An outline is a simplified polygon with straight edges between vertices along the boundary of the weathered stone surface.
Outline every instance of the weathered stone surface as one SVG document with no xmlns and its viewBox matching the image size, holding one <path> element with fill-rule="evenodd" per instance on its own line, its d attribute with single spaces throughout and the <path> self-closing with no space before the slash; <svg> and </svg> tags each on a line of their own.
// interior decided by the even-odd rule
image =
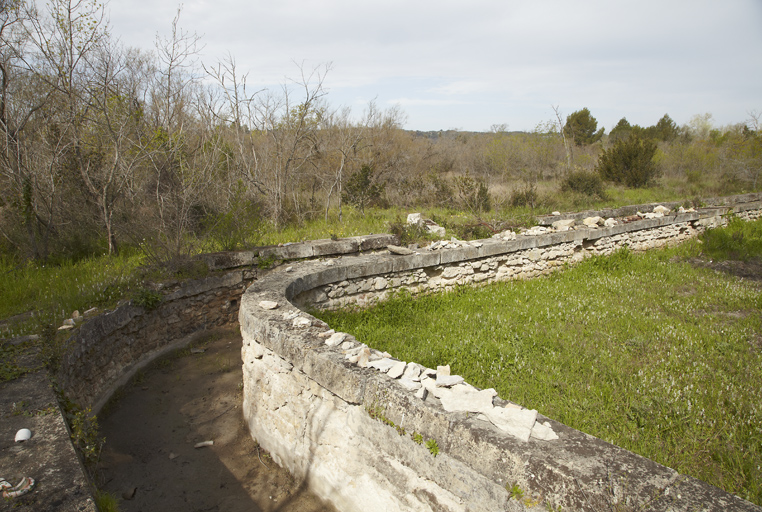
<svg viewBox="0 0 762 512">
<path fill-rule="evenodd" d="M 561 231 L 562 230 L 567 230 L 574 226 L 576 222 L 575 219 L 566 219 L 564 220 L 559 220 L 552 223 L 552 227 L 557 230 Z"/>
<path fill-rule="evenodd" d="M 463 383 L 464 381 L 463 377 L 457 375 L 441 376 L 438 375 L 436 381 L 436 387 L 451 387 L 455 385 Z"/>
<path fill-rule="evenodd" d="M 387 373 L 391 378 L 396 379 L 401 377 L 405 370 L 407 364 L 403 361 L 397 361 L 389 370 Z"/>
<path fill-rule="evenodd" d="M 386 246 L 390 253 L 397 255 L 411 255 L 415 252 L 407 248 L 394 245 L 393 245 Z"/>
<path fill-rule="evenodd" d="M 449 412 L 466 412 L 479 413 L 486 412 L 493 408 L 493 397 L 497 396 L 497 392 L 492 388 L 475 392 L 449 390 L 440 396 L 443 408 Z"/>
<path fill-rule="evenodd" d="M 536 421 L 531 430 L 531 437 L 537 439 L 550 441 L 555 440 L 559 438 L 557 434 L 553 431 L 551 426 L 549 422 L 545 422 L 541 424 L 539 421 Z"/>
<path fill-rule="evenodd" d="M 368 366 L 376 369 L 383 373 L 387 373 L 393 366 L 399 362 L 399 361 L 389 358 L 383 358 L 378 360 L 370 362 Z"/>
<path fill-rule="evenodd" d="M 339 332 L 335 332 L 326 340 L 325 344 L 330 347 L 333 347 L 343 343 L 347 336 L 346 333 Z"/>
<path fill-rule="evenodd" d="M 260 300 L 259 305 L 262 309 L 269 310 L 275 309 L 278 307 L 278 303 L 274 301 L 270 301 L 264 300 L 266 301 L 261 301 Z"/>
<path fill-rule="evenodd" d="M 495 407 L 482 413 L 485 418 L 501 430 L 525 442 L 528 442 L 537 417 L 537 410 L 524 409 L 517 407 L 509 406 L 507 407 Z"/>
<path fill-rule="evenodd" d="M 417 225 L 423 222 L 422 214 L 420 213 L 412 213 L 407 215 L 407 224 L 412 225 Z"/>
</svg>

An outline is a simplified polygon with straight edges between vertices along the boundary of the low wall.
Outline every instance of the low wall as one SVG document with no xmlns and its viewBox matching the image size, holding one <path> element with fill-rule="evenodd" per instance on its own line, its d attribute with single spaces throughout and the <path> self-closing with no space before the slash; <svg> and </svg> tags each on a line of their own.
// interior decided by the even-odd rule
<svg viewBox="0 0 762 512">
<path fill-rule="evenodd" d="M 425 251 L 405 256 L 373 255 L 305 263 L 277 271 L 254 282 L 242 296 L 239 318 L 243 341 L 244 400 L 243 411 L 253 437 L 281 464 L 298 477 L 307 479 L 312 490 L 342 511 L 438 510 L 457 511 L 527 510 L 537 507 L 555 510 L 762 510 L 756 506 L 726 492 L 496 397 L 493 390 L 478 390 L 448 374 L 449 368 L 429 369 L 403 362 L 359 344 L 352 336 L 332 332 L 327 325 L 302 310 L 309 307 L 332 308 L 349 304 L 366 304 L 382 299 L 392 290 L 405 288 L 417 294 L 446 289 L 458 285 L 533 277 L 593 254 L 606 254 L 626 245 L 637 250 L 679 242 L 725 220 L 721 215 L 731 212 L 750 220 L 762 215 L 762 206 L 757 195 L 742 204 L 633 222 L 607 228 L 574 230 L 508 240 L 482 240 L 453 250 Z"/>
<path fill-rule="evenodd" d="M 87 321 L 72 333 L 56 378 L 67 398 L 83 408 L 91 408 L 96 415 L 118 388 L 126 383 L 136 372 L 165 353 L 188 344 L 195 335 L 213 327 L 237 322 L 240 298 L 246 287 L 267 271 L 258 266 L 268 267 L 268 262 L 325 256 L 333 256 L 375 250 L 386 246 L 395 239 L 390 235 L 373 235 L 339 240 L 320 240 L 260 248 L 250 251 L 207 254 L 198 256 L 213 273 L 201 279 L 168 283 L 155 287 L 161 295 L 161 301 L 151 310 L 127 301 L 112 311 L 105 312 Z"/>
</svg>

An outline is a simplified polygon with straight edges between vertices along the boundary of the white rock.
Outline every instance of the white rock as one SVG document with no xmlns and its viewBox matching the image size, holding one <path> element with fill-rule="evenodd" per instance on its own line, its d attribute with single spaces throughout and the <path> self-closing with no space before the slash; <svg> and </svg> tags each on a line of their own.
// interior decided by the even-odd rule
<svg viewBox="0 0 762 512">
<path fill-rule="evenodd" d="M 604 223 L 604 226 L 608 227 L 612 227 L 618 224 L 618 222 L 616 219 L 612 218 L 607 218 Z"/>
<path fill-rule="evenodd" d="M 348 334 L 340 332 L 334 332 L 325 342 L 325 344 L 330 347 L 333 347 L 343 343 Z"/>
<path fill-rule="evenodd" d="M 342 343 L 341 348 L 341 349 L 346 351 L 355 347 L 355 343 L 350 341 L 346 341 Z"/>
<path fill-rule="evenodd" d="M 291 266 L 290 266 L 285 269 L 285 272 L 291 272 L 293 271 L 293 267 Z"/>
<path fill-rule="evenodd" d="M 405 370 L 406 364 L 404 361 L 397 361 L 388 371 L 387 373 L 391 378 L 396 379 L 402 376 Z"/>
<path fill-rule="evenodd" d="M 552 214 L 554 216 L 560 216 L 561 214 L 561 213 L 557 211 L 553 211 Z"/>
<path fill-rule="evenodd" d="M 259 306 L 263 309 L 267 310 L 271 310 L 276 308 L 280 305 L 278 303 L 273 301 L 264 300 L 259 302 Z"/>
<path fill-rule="evenodd" d="M 423 221 L 421 213 L 412 213 L 407 215 L 407 224 L 412 225 L 414 225 L 422 223 Z"/>
<path fill-rule="evenodd" d="M 463 377 L 457 375 L 441 376 L 441 378 L 438 374 L 436 381 L 436 387 L 450 387 L 464 382 Z"/>
<path fill-rule="evenodd" d="M 421 366 L 415 363 L 411 362 L 407 366 L 405 371 L 401 379 L 407 379 L 419 382 L 422 368 Z"/>
<path fill-rule="evenodd" d="M 665 215 L 671 212 L 671 209 L 668 208 L 661 205 L 657 205 L 653 210 L 653 213 Z"/>
<path fill-rule="evenodd" d="M 425 400 L 428 394 L 428 389 L 424 387 L 420 387 L 415 393 L 415 396 L 421 400 Z"/>
<path fill-rule="evenodd" d="M 518 438 L 523 441 L 528 442 L 533 427 L 536 421 L 537 411 L 512 407 L 494 407 L 494 408 L 482 414 L 494 425 L 501 430 L 510 434 Z"/>
<path fill-rule="evenodd" d="M 451 390 L 440 397 L 444 410 L 451 412 L 462 412 L 485 413 L 494 407 L 492 403 L 493 398 L 498 392 L 491 388 L 476 392 L 466 391 L 467 392 Z"/>
<path fill-rule="evenodd" d="M 437 236 L 442 237 L 446 236 L 446 229 L 443 227 L 436 225 L 438 226 L 427 226 L 427 230 L 428 232 Z"/>
<path fill-rule="evenodd" d="M 594 216 L 592 217 L 588 217 L 584 219 L 583 218 L 583 223 L 585 226 L 592 227 L 598 227 L 596 226 L 601 225 L 604 223 L 604 219 L 599 216 Z"/>
<path fill-rule="evenodd" d="M 564 231 L 568 230 L 575 225 L 576 220 L 572 219 L 567 219 L 563 220 L 559 220 L 552 223 L 552 227 L 558 231 Z"/>
<path fill-rule="evenodd" d="M 398 381 L 407 391 L 415 391 L 422 388 L 422 386 L 420 382 L 407 378 L 403 377 Z"/>
<path fill-rule="evenodd" d="M 68 326 L 74 326 L 75 324 L 75 323 L 74 319 L 68 318 L 70 319 L 66 319 L 63 321 L 63 325 Z"/>
<path fill-rule="evenodd" d="M 322 332 L 317 335 L 320 338 L 327 338 L 334 334 L 335 332 L 335 330 L 334 329 L 330 329 L 330 330 Z"/>
<path fill-rule="evenodd" d="M 375 361 L 369 362 L 368 366 L 376 369 L 383 373 L 388 372 L 398 361 L 389 358 L 380 359 Z"/>
<path fill-rule="evenodd" d="M 390 253 L 398 255 L 410 255 L 415 253 L 411 250 L 407 248 L 393 245 L 388 245 L 387 248 L 388 249 Z"/>
<path fill-rule="evenodd" d="M 437 366 L 436 373 L 436 377 L 443 376 L 448 376 L 451 374 L 451 370 L 449 365 L 444 365 L 446 366 Z"/>
<path fill-rule="evenodd" d="M 294 318 L 292 324 L 294 327 L 301 328 L 305 328 L 311 326 L 311 320 L 307 318 L 303 317 L 299 316 L 301 317 Z"/>
<path fill-rule="evenodd" d="M 545 440 L 549 441 L 558 439 L 558 436 L 552 429 L 549 422 L 542 424 L 536 421 L 531 431 L 531 437 L 541 440 Z"/>
<path fill-rule="evenodd" d="M 370 360 L 370 355 L 371 355 L 369 347 L 363 347 L 358 354 L 358 358 L 356 364 L 361 367 L 368 367 Z"/>
</svg>

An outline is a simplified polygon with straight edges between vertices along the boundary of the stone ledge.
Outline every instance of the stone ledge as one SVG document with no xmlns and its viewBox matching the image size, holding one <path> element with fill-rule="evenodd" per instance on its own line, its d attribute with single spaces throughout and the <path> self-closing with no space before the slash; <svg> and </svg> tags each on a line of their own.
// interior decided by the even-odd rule
<svg viewBox="0 0 762 512">
<path fill-rule="evenodd" d="M 365 283 L 359 295 L 345 297 L 350 302 L 368 294 L 383 298 L 395 277 L 425 270 L 429 280 L 448 277 L 447 268 L 459 269 L 452 276 L 473 276 L 473 269 L 493 271 L 489 261 L 521 255 L 518 261 L 532 261 L 539 265 L 548 265 L 560 257 L 575 259 L 633 241 L 638 248 L 649 238 L 664 244 L 672 238 L 679 240 L 705 226 L 722 223 L 718 215 L 730 211 L 727 207 L 694 213 L 677 214 L 605 228 L 587 229 L 527 237 L 505 242 L 483 241 L 482 246 L 400 256 L 384 255 L 345 257 L 332 265 L 311 262 L 298 265 L 291 274 L 271 274 L 258 281 L 244 295 L 240 316 L 242 334 L 270 349 L 274 355 L 346 405 L 372 409 L 380 407 L 387 422 L 437 441 L 442 458 L 457 463 L 472 487 L 467 489 L 446 474 L 432 473 L 429 465 L 421 466 L 420 456 L 410 453 L 409 437 L 399 436 L 400 441 L 379 447 L 372 438 L 364 440 L 385 452 L 379 456 L 400 465 L 395 473 L 386 468 L 381 482 L 375 482 L 366 492 L 379 493 L 378 486 L 400 485 L 396 492 L 420 497 L 411 508 L 426 510 L 432 505 L 411 490 L 406 476 L 416 472 L 462 505 L 445 510 L 482 510 L 477 496 L 496 507 L 512 506 L 515 511 L 525 509 L 519 502 L 509 500 L 504 485 L 513 484 L 542 497 L 546 503 L 572 510 L 599 510 L 612 508 L 612 492 L 631 506 L 648 506 L 650 510 L 719 510 L 762 511 L 761 508 L 696 479 L 682 476 L 666 467 L 539 415 L 559 438 L 548 442 L 532 438 L 527 443 L 504 433 L 489 423 L 464 413 L 447 413 L 438 398 L 419 399 L 389 375 L 348 363 L 339 348 L 328 348 L 317 335 L 326 326 L 290 304 L 319 290 Z M 362 510 L 362 488 L 356 488 L 357 502 L 350 496 L 335 497 L 335 488 L 323 497 L 350 510 Z M 285 460 L 291 455 L 277 433 L 258 430 L 258 442 L 285 450 L 276 456 Z M 311 460 L 314 465 L 344 466 L 340 453 L 333 452 L 332 459 Z M 277 301 L 282 306 L 267 313 L 255 304 L 264 299 Z M 760 202 L 733 206 L 734 211 L 759 213 Z M 260 402 L 257 411 L 244 412 L 250 423 L 268 407 Z M 368 458 L 368 474 L 378 474 L 377 457 Z M 303 449 L 321 451 L 311 440 L 302 437 Z M 247 383 L 245 370 L 244 395 L 260 392 Z M 294 327 L 294 314 L 312 326 Z M 364 430 L 350 430 L 343 435 L 362 437 Z M 315 489 L 331 487 L 327 482 L 313 481 Z M 289 416 L 299 424 L 299 411 L 291 410 Z M 394 508 L 396 501 L 389 497 L 388 507 Z M 290 466 L 300 470 L 297 461 L 291 461 Z M 352 477 L 335 475 L 338 480 Z"/>
</svg>

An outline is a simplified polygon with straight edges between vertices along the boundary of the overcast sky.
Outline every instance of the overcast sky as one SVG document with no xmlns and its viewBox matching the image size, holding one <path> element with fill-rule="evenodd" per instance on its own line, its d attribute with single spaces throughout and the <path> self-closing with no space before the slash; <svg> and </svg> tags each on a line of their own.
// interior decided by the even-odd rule
<svg viewBox="0 0 762 512">
<path fill-rule="evenodd" d="M 666 112 L 680 125 L 688 123 L 695 114 L 711 113 L 717 126 L 747 121 L 750 111 L 762 111 L 762 0 L 639 0 L 633 1 L 451 0 L 190 0 L 184 1 L 179 26 L 204 37 L 203 62 L 211 64 L 231 53 L 240 71 L 248 70 L 250 84 L 273 87 L 298 74 L 297 62 L 309 69 L 330 63 L 332 67 L 325 82 L 331 107 L 350 106 L 358 115 L 373 98 L 379 107 L 399 105 L 408 117 L 404 128 L 422 130 L 457 129 L 486 132 L 492 124 L 507 124 L 510 130 L 530 130 L 553 117 L 552 104 L 567 115 L 586 106 L 608 132 L 621 117 L 645 126 L 654 124 Z M 167 35 L 179 4 L 172 0 L 111 0 L 109 7 L 112 33 L 126 44 L 151 49 L 157 33 Z"/>
</svg>

